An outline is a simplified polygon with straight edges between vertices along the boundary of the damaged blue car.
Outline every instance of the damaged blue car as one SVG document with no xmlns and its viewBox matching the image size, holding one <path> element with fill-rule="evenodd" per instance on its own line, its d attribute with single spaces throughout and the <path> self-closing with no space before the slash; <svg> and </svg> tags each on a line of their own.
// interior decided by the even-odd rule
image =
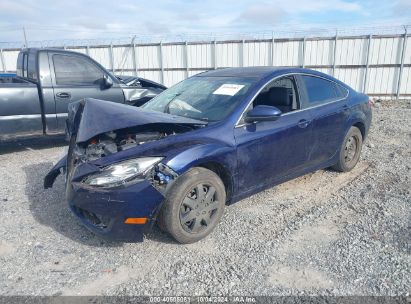
<svg viewBox="0 0 411 304">
<path fill-rule="evenodd" d="M 339 171 L 350 171 L 359 161 L 362 144 L 371 125 L 371 104 L 367 96 L 354 90 L 338 80 L 322 73 L 306 69 L 263 67 L 231 68 L 204 72 L 181 82 L 160 94 L 139 108 L 93 99 L 86 99 L 69 105 L 68 133 L 70 137 L 68 153 L 45 177 L 44 186 L 50 188 L 60 171 L 64 171 L 66 179 L 66 196 L 71 210 L 85 226 L 97 234 L 112 239 L 126 241 L 142 241 L 144 234 L 156 223 L 180 243 L 192 243 L 204 238 L 216 227 L 226 206 L 274 185 L 322 168 L 331 167 Z"/>
</svg>

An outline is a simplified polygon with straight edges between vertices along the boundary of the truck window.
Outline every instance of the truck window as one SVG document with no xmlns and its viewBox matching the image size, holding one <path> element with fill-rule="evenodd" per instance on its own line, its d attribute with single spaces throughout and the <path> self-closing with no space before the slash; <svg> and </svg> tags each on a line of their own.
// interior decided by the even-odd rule
<svg viewBox="0 0 411 304">
<path fill-rule="evenodd" d="M 27 77 L 27 63 L 28 57 L 27 53 L 25 53 L 23 59 L 23 77 Z"/>
<path fill-rule="evenodd" d="M 23 77 L 23 61 L 24 53 L 22 52 L 21 51 L 18 55 L 17 65 L 16 68 L 16 72 L 17 76 L 22 77 Z"/>
<path fill-rule="evenodd" d="M 36 63 L 36 57 L 34 53 L 28 55 L 27 64 L 27 75 L 26 77 L 32 80 L 37 81 Z"/>
<path fill-rule="evenodd" d="M 70 85 L 74 84 L 85 85 L 94 85 L 99 83 L 103 77 L 103 72 L 96 66 L 90 62 L 86 59 L 79 56 L 71 56 L 55 54 L 53 57 L 54 68 L 56 77 L 56 83 L 59 85 Z"/>
</svg>

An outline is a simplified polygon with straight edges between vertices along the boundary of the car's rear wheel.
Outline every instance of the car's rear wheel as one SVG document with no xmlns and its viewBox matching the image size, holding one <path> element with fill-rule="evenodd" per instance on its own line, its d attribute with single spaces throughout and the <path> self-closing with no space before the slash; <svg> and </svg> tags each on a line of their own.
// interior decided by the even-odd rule
<svg viewBox="0 0 411 304">
<path fill-rule="evenodd" d="M 351 171 L 355 167 L 359 160 L 362 147 L 363 140 L 362 135 L 360 131 L 357 127 L 352 126 L 347 133 L 345 137 L 342 145 L 340 149 L 338 162 L 332 168 L 338 171 L 345 172 Z"/>
<path fill-rule="evenodd" d="M 159 223 L 161 228 L 173 236 L 175 240 L 181 243 L 193 243 L 205 237 L 216 227 L 222 216 L 225 206 L 226 194 L 224 185 L 218 175 L 208 169 L 197 167 L 191 169 L 177 179 L 167 192 L 165 200 L 159 215 Z"/>
</svg>

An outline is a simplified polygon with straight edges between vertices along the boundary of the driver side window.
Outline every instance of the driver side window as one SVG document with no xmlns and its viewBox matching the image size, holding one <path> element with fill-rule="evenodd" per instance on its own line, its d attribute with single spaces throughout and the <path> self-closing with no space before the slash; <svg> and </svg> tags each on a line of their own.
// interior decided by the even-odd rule
<svg viewBox="0 0 411 304">
<path fill-rule="evenodd" d="M 253 102 L 253 107 L 260 105 L 275 106 L 284 113 L 292 112 L 299 109 L 299 103 L 297 91 L 294 78 L 293 76 L 287 76 L 275 80 L 270 83 L 264 87 L 262 91 L 257 95 Z"/>
<path fill-rule="evenodd" d="M 56 80 L 56 84 L 61 85 L 98 85 L 105 74 L 96 66 L 84 58 L 77 56 L 72 56 L 56 54 L 57 55 L 53 55 L 53 61 Z"/>
</svg>

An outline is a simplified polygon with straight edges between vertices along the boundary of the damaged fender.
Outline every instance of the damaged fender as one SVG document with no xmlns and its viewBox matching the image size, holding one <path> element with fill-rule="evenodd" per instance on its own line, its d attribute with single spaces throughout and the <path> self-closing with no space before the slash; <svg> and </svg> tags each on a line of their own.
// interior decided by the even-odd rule
<svg viewBox="0 0 411 304">
<path fill-rule="evenodd" d="M 55 164 L 54 166 L 45 177 L 44 180 L 44 189 L 47 189 L 52 187 L 57 176 L 63 171 L 65 172 L 67 163 L 67 155 L 66 155 Z"/>
</svg>

